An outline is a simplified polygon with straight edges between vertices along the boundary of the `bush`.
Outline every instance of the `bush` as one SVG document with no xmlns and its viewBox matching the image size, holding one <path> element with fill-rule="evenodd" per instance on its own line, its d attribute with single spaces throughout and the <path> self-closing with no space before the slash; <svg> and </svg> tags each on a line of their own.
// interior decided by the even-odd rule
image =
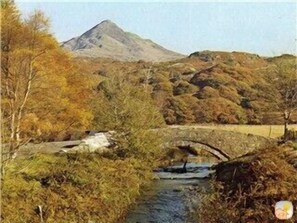
<svg viewBox="0 0 297 223">
<path fill-rule="evenodd" d="M 164 120 L 165 118 L 167 124 L 185 124 L 194 122 L 195 118 L 193 114 L 193 111 L 192 106 L 196 104 L 194 100 L 195 100 L 195 98 L 187 95 L 176 97 L 172 97 L 167 100 L 167 103 L 163 111 L 164 116 Z M 185 100 L 185 98 L 187 98 L 190 100 Z M 183 97 L 183 96 L 185 96 L 187 97 Z"/>
<path fill-rule="evenodd" d="M 217 90 L 209 86 L 205 86 L 207 87 L 202 88 L 200 91 L 195 94 L 196 97 L 200 99 L 215 98 L 216 98 L 220 96 Z"/>
<path fill-rule="evenodd" d="M 171 82 L 167 81 L 163 81 L 165 82 L 160 82 L 155 85 L 153 89 L 155 91 L 159 91 L 172 92 L 173 90 L 173 88 Z"/>
<path fill-rule="evenodd" d="M 240 96 L 234 88 L 230 86 L 223 86 L 223 85 L 218 88 L 218 89 L 220 96 L 229 100 L 237 104 L 240 104 L 241 97 Z"/>
<path fill-rule="evenodd" d="M 297 131 L 295 130 L 288 130 L 286 140 L 295 141 L 297 141 Z"/>
<path fill-rule="evenodd" d="M 191 84 L 186 81 L 184 81 L 180 80 L 182 81 L 178 81 L 174 84 L 173 91 L 173 95 L 174 95 L 191 94 L 197 92 L 199 88 Z"/>
<path fill-rule="evenodd" d="M 247 122 L 247 119 L 246 114 L 243 108 L 242 108 L 236 104 L 226 99 L 218 97 L 219 98 L 212 98 L 201 100 L 199 100 L 197 104 L 197 108 L 195 112 L 196 120 L 203 120 L 206 122 L 213 122 L 225 124 L 227 123 L 232 124 L 242 124 Z"/>
<path fill-rule="evenodd" d="M 251 154 L 227 163 L 219 164 L 216 168 L 216 177 L 213 182 L 213 193 L 202 195 L 202 203 L 195 215 L 195 219 L 199 222 L 218 223 L 231 222 L 229 223 L 246 222 L 277 222 L 273 212 L 274 206 L 277 201 L 284 200 L 296 201 L 297 191 L 297 171 L 285 159 L 285 152 L 280 148 L 273 148 Z M 292 219 L 286 222 L 297 222 L 297 216 L 293 215 Z"/>
</svg>

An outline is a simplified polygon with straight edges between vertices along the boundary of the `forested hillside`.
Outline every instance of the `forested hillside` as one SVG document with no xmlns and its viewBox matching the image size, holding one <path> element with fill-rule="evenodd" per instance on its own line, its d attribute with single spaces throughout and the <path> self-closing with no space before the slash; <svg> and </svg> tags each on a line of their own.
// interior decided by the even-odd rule
<svg viewBox="0 0 297 223">
<path fill-rule="evenodd" d="M 82 69 L 92 74 L 94 86 L 98 83 L 97 89 L 100 89 L 102 82 L 110 76 L 115 74 L 123 76 L 137 84 L 142 86 L 150 91 L 155 103 L 162 113 L 167 124 L 213 123 L 236 124 L 282 124 L 281 94 L 276 86 L 279 70 L 278 68 L 280 63 L 294 63 L 296 57 L 289 55 L 285 55 L 273 58 L 263 58 L 258 55 L 240 52 L 218 52 L 204 51 L 194 53 L 186 58 L 169 62 L 157 63 L 153 63 L 141 61 L 135 62 L 122 62 L 105 59 L 93 59 L 81 58 L 75 60 L 80 64 Z M 292 116 L 290 122 L 296 122 L 296 117 Z M 291 73 L 295 71 L 292 68 Z"/>
</svg>

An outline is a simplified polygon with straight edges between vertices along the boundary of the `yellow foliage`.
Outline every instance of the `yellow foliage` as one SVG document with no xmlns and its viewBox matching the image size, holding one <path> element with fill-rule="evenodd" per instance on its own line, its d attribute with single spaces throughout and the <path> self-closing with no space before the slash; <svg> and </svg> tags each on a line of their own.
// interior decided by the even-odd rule
<svg viewBox="0 0 297 223">
<path fill-rule="evenodd" d="M 68 53 L 61 49 L 58 43 L 48 31 L 49 27 L 48 19 L 40 11 L 36 11 L 25 20 L 21 20 L 18 12 L 13 1 L 5 0 L 1 2 L 2 11 L 1 16 L 2 20 L 1 27 L 1 42 L 3 46 L 1 53 L 2 71 L 3 71 L 1 87 L 3 92 L 2 96 L 3 100 L 2 104 L 5 123 L 5 136 L 13 134 L 14 136 L 12 140 L 18 140 L 18 135 L 24 139 L 31 138 L 41 140 L 48 140 L 61 139 L 66 134 L 74 130 L 88 128 L 93 117 L 88 108 L 88 101 L 91 90 L 89 79 L 84 75 L 79 73 L 79 69 L 74 64 Z"/>
</svg>

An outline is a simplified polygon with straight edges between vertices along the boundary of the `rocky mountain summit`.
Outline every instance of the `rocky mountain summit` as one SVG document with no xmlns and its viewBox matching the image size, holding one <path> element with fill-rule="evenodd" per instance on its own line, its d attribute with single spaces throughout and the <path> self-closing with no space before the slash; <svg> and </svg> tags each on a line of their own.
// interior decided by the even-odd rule
<svg viewBox="0 0 297 223">
<path fill-rule="evenodd" d="M 105 58 L 110 58 L 118 60 L 127 61 L 135 61 L 139 60 L 152 61 L 167 61 L 176 59 L 184 57 L 184 56 L 180 54 L 166 49 L 150 40 L 142 38 L 135 34 L 127 32 L 123 30 L 110 20 L 105 20 L 84 33 L 80 36 L 71 39 L 62 43 L 62 47 L 68 50 L 73 52 L 74 55 L 80 57 L 89 57 L 96 58 L 100 57 Z"/>
</svg>

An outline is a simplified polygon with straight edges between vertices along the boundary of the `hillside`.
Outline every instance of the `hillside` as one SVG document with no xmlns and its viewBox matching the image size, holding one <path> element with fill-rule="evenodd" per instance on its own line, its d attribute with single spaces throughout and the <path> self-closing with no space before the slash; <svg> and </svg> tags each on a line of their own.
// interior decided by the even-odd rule
<svg viewBox="0 0 297 223">
<path fill-rule="evenodd" d="M 136 61 L 140 60 L 153 61 L 167 61 L 177 59 L 185 56 L 166 49 L 150 40 L 146 39 L 143 39 L 137 35 L 132 33 L 126 32 L 116 25 L 116 24 L 109 20 L 105 20 L 84 33 L 80 36 L 71 39 L 62 43 L 62 47 L 70 51 L 72 51 L 75 56 L 86 57 L 99 58 L 97 57 L 106 58 L 110 58 L 119 60 L 124 61 Z"/>
<path fill-rule="evenodd" d="M 278 93 L 272 85 L 271 80 L 275 66 L 273 58 L 263 58 L 258 55 L 240 52 L 218 52 L 204 51 L 191 54 L 189 57 L 174 61 L 158 63 L 140 62 L 123 62 L 105 59 L 78 59 L 82 67 L 92 74 L 96 84 L 105 79 L 111 74 L 117 74 L 124 75 L 147 88 L 151 93 L 155 102 L 161 111 L 167 124 L 215 123 L 228 124 L 282 124 L 282 115 L 278 110 L 276 105 L 279 98 Z M 296 117 L 294 117 L 292 122 L 296 122 Z M 100 84 L 98 88 L 100 91 Z"/>
</svg>

